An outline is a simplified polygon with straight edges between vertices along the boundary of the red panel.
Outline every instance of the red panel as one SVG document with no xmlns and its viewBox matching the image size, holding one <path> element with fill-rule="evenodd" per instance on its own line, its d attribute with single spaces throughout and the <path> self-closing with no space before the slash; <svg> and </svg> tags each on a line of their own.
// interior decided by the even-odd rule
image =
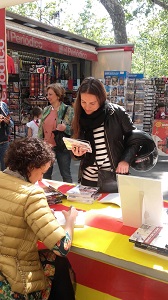
<svg viewBox="0 0 168 300">
<path fill-rule="evenodd" d="M 123 300 L 167 300 L 168 284 L 154 280 L 150 278 L 116 267 L 94 260 L 88 258 L 74 253 L 69 253 L 68 257 L 71 263 L 76 274 L 77 283 L 99 291 L 101 292 Z"/>
<path fill-rule="evenodd" d="M 126 51 L 132 51 L 130 52 L 134 53 L 134 46 L 116 46 L 112 47 L 114 46 L 108 46 L 110 47 L 103 46 L 105 47 L 98 47 L 95 49 L 99 52 L 103 51 L 107 51 L 107 50 L 112 52 L 113 51 L 121 50 Z"/>
<path fill-rule="evenodd" d="M 131 235 L 135 232 L 135 228 L 133 227 L 125 226 L 121 221 L 117 221 L 116 219 L 109 216 L 99 215 L 95 215 L 93 219 L 92 217 L 91 219 L 86 221 L 86 223 L 88 226 L 97 228 L 102 229 L 106 231 L 109 231 L 119 233 L 121 234 L 130 236 Z"/>
<path fill-rule="evenodd" d="M 60 44 L 56 42 L 49 41 L 36 37 L 30 36 L 32 35 L 25 34 L 12 30 L 7 29 L 6 34 L 7 32 L 7 41 L 14 43 L 31 47 L 38 49 L 42 49 L 48 51 L 65 55 L 79 58 L 87 60 L 90 60 L 97 61 L 97 55 L 93 53 L 76 48 Z"/>
</svg>

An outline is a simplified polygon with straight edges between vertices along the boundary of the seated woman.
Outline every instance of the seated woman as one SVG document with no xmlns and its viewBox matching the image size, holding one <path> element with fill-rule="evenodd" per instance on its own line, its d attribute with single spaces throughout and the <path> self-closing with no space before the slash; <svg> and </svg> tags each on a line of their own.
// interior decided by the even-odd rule
<svg viewBox="0 0 168 300">
<path fill-rule="evenodd" d="M 7 167 L 3 172 L 0 172 L 0 271 L 0 295 L 1 300 L 12 299 L 23 300 L 48 299 L 51 288 L 51 283 L 50 279 L 46 277 L 39 257 L 37 246 L 37 241 L 41 240 L 49 250 L 60 256 L 66 256 L 71 246 L 74 224 L 77 214 L 76 209 L 72 207 L 70 211 L 63 211 L 66 221 L 64 229 L 59 225 L 48 205 L 43 189 L 34 184 L 42 179 L 43 175 L 54 162 L 55 156 L 49 145 L 40 139 L 39 138 L 26 138 L 14 140 L 10 145 L 5 155 L 5 163 Z"/>
</svg>

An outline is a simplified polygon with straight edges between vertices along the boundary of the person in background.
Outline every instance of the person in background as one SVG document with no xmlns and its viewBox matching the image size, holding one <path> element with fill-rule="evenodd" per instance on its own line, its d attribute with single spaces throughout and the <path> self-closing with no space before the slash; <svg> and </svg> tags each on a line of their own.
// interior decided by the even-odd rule
<svg viewBox="0 0 168 300">
<path fill-rule="evenodd" d="M 5 169 L 4 156 L 7 149 L 9 145 L 9 139 L 11 131 L 14 126 L 14 124 L 10 116 L 8 107 L 6 103 L 1 100 L 0 103 L 0 159 L 1 169 L 2 171 Z M 0 98 L 2 98 L 2 86 L 0 83 Z"/>
<path fill-rule="evenodd" d="M 166 119 L 166 111 L 165 104 L 163 103 L 158 103 L 158 105 L 157 110 L 155 115 L 155 119 Z"/>
<path fill-rule="evenodd" d="M 71 126 L 74 114 L 74 109 L 69 105 L 63 121 L 62 117 L 67 106 L 63 103 L 65 91 L 61 85 L 57 83 L 52 83 L 47 88 L 47 97 L 50 105 L 44 108 L 39 128 L 38 135 L 39 138 L 42 138 L 50 144 L 55 154 L 62 179 L 66 182 L 72 183 L 72 179 L 70 167 L 71 163 L 71 155 L 69 150 L 61 151 L 57 150 L 57 146 L 55 142 L 54 137 L 53 131 L 56 129 L 60 131 L 65 131 L 66 134 L 71 135 L 72 131 Z M 44 178 L 48 179 L 52 179 L 53 166 L 51 166 L 46 174 L 44 174 Z"/>
<path fill-rule="evenodd" d="M 50 249 L 52 253 L 64 258 L 70 250 L 73 234 L 74 224 L 77 214 L 77 210 L 73 207 L 68 211 L 62 211 L 66 220 L 64 230 L 59 224 L 55 218 L 47 202 L 43 189 L 34 183 L 42 180 L 44 174 L 50 166 L 54 163 L 55 155 L 48 144 L 39 138 L 27 138 L 17 139 L 10 143 L 10 145 L 5 155 L 5 163 L 7 167 L 3 172 L 0 172 L 0 201 L 1 205 L 0 212 L 0 293 L 0 300 L 13 299 L 24 300 L 35 300 L 40 299 L 47 300 L 53 287 L 49 278 L 45 276 L 41 263 L 37 247 L 37 241 L 39 240 L 43 242 L 46 248 Z"/>
<path fill-rule="evenodd" d="M 110 95 L 111 88 L 110 84 L 111 86 L 111 79 L 107 77 L 106 79 L 105 77 L 105 81 L 104 85 L 107 95 Z"/>
<path fill-rule="evenodd" d="M 27 134 L 28 137 L 36 137 L 38 136 L 38 132 L 40 121 L 42 114 L 42 109 L 39 107 L 34 107 L 32 110 L 32 120 L 25 125 L 28 127 Z"/>
<path fill-rule="evenodd" d="M 136 144 L 124 150 L 124 137 L 131 134 L 135 128 L 129 116 L 123 107 L 116 104 L 108 103 L 106 99 L 106 90 L 100 80 L 90 77 L 84 79 L 78 90 L 75 107 L 73 125 L 73 137 L 79 139 L 86 140 L 90 142 L 92 149 L 92 153 L 88 153 L 80 147 L 73 147 L 72 151 L 75 157 L 81 159 L 79 174 L 79 181 L 82 185 L 91 186 L 97 186 L 98 176 L 98 168 L 109 171 L 111 170 L 115 173 L 128 174 L 130 163 L 137 153 L 138 146 Z"/>
</svg>

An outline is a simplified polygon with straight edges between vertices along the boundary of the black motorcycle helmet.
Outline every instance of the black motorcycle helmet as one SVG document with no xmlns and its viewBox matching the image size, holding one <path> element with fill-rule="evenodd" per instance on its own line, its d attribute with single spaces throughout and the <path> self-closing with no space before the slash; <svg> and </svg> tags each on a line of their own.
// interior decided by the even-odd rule
<svg viewBox="0 0 168 300">
<path fill-rule="evenodd" d="M 153 168 L 156 164 L 158 159 L 158 151 L 155 143 L 152 137 L 147 133 L 143 131 L 139 130 L 135 130 L 129 137 L 127 140 L 126 145 L 129 146 L 137 144 L 138 148 L 139 148 L 135 157 L 131 163 L 130 167 L 137 171 L 141 171 L 143 172 L 148 171 Z"/>
</svg>

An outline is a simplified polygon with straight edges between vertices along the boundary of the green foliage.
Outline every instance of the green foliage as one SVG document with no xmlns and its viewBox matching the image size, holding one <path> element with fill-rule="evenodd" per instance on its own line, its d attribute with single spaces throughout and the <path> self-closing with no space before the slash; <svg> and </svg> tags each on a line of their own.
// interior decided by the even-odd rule
<svg viewBox="0 0 168 300">
<path fill-rule="evenodd" d="M 167 55 L 168 37 L 168 30 L 167 23 L 168 11 L 161 11 L 157 16 L 148 22 L 146 26 L 141 32 L 139 38 L 135 40 L 135 54 L 133 55 L 132 68 L 132 72 L 139 73 L 143 72 L 147 78 L 162 76 L 168 76 L 168 59 Z"/>
<path fill-rule="evenodd" d="M 146 77 L 168 75 L 168 60 L 167 56 L 168 40 L 168 25 L 167 27 L 168 11 L 158 5 L 151 0 L 141 0 L 137 1 L 133 0 L 118 0 L 118 2 L 124 9 L 127 23 L 134 21 L 139 30 L 139 34 L 134 35 L 131 39 L 129 37 L 129 43 L 135 43 L 135 53 L 133 54 L 132 67 L 131 72 L 138 73 L 144 72 Z M 51 25 L 55 25 L 53 16 L 57 11 L 61 11 L 64 16 L 63 22 L 60 18 L 60 23 L 56 24 L 57 27 L 77 34 L 96 41 L 101 45 L 105 45 L 114 44 L 112 24 L 108 12 L 106 16 L 96 15 L 96 3 L 101 2 L 98 0 L 85 0 L 85 6 L 80 8 L 82 9 L 76 17 L 73 11 L 72 13 L 70 0 L 58 0 L 49 2 L 48 2 L 41 8 L 38 1 L 14 6 L 9 9 L 14 12 L 37 20 L 41 20 Z M 168 0 L 161 1 L 168 5 Z M 114 0 L 108 0 L 111 2 Z"/>
<path fill-rule="evenodd" d="M 32 2 L 18 5 L 13 6 L 9 8 L 8 9 L 8 10 L 21 15 L 31 18 L 37 18 L 38 20 L 39 10 L 38 1 L 34 1 L 36 2 Z"/>
<path fill-rule="evenodd" d="M 67 17 L 64 22 L 64 25 L 66 25 L 66 29 L 71 31 L 72 32 L 82 36 L 86 38 L 91 39 L 98 42 L 100 44 L 108 45 L 114 43 L 114 40 L 112 30 L 112 22 L 109 26 L 110 21 L 109 23 L 110 18 L 103 17 L 101 18 L 97 16 L 94 12 L 93 1 L 91 0 L 86 0 L 85 3 L 86 3 L 84 9 L 81 10 L 78 17 L 74 22 L 73 18 L 71 16 L 67 16 Z"/>
</svg>

